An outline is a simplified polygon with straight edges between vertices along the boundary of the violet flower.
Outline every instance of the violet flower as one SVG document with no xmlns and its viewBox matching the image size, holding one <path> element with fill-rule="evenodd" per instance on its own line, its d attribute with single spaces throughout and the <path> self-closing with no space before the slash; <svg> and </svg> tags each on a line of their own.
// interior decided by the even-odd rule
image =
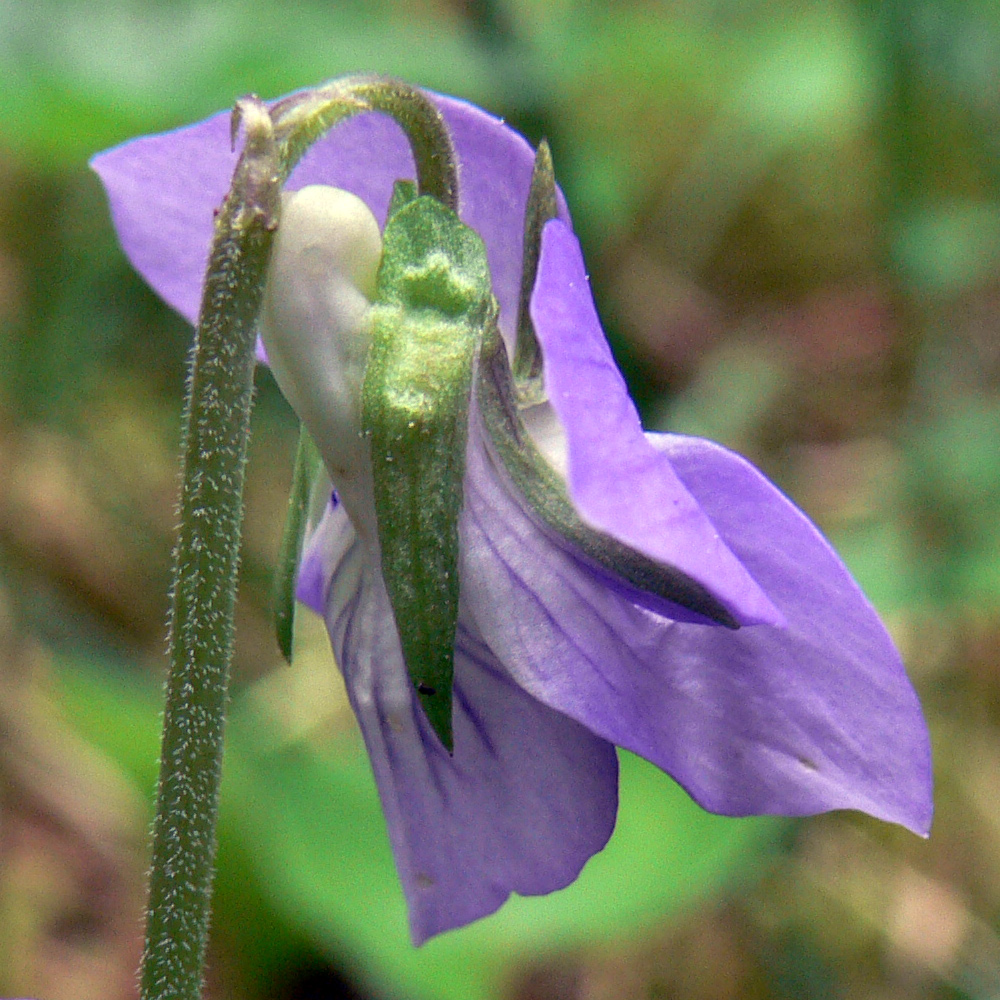
<svg viewBox="0 0 1000 1000">
<path fill-rule="evenodd" d="M 560 475 L 578 516 L 591 530 L 702 587 L 730 618 L 730 628 L 644 590 L 601 565 L 547 525 L 517 486 L 486 431 L 475 392 L 470 403 L 460 535 L 460 604 L 454 655 L 453 754 L 442 746 L 421 708 L 407 673 L 377 552 L 358 505 L 332 501 L 309 539 L 298 586 L 300 598 L 324 617 L 370 755 L 417 942 L 497 910 L 510 893 L 543 894 L 570 884 L 612 833 L 617 805 L 617 745 L 642 755 L 676 778 L 705 809 L 728 815 L 801 815 L 854 808 L 926 835 L 932 812 L 929 744 L 924 719 L 897 652 L 874 611 L 834 552 L 810 521 L 752 465 L 718 445 L 692 437 L 644 433 L 599 325 L 579 248 L 560 195 L 558 218 L 545 226 L 530 312 L 543 356 L 546 397 L 528 430 Z M 175 132 L 133 141 L 95 157 L 123 247 L 136 268 L 167 302 L 194 323 L 212 230 L 213 210 L 225 195 L 233 167 L 227 114 Z M 460 216 L 485 242 L 502 335 L 512 349 L 522 266 L 522 229 L 534 155 L 523 138 L 485 112 L 454 99 L 434 96 L 452 133 L 460 167 Z M 289 191 L 320 183 L 354 192 L 383 224 L 395 180 L 413 176 L 412 159 L 399 127 L 382 115 L 366 114 L 342 124 L 314 145 L 290 178 Z"/>
</svg>

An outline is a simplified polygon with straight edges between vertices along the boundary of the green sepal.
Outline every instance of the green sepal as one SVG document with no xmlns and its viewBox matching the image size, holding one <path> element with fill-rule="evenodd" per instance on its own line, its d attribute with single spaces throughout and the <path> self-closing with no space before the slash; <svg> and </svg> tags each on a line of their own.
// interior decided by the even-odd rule
<svg viewBox="0 0 1000 1000">
<path fill-rule="evenodd" d="M 537 276 L 542 232 L 546 223 L 557 217 L 558 209 L 554 171 L 550 150 L 547 142 L 543 139 L 536 152 L 525 215 L 522 266 L 515 349 L 512 369 L 518 403 L 522 406 L 534 405 L 545 400 L 542 351 L 536 337 L 530 313 L 530 301 Z"/>
<path fill-rule="evenodd" d="M 280 545 L 274 581 L 274 609 L 277 643 L 284 659 L 290 663 L 292 655 L 297 580 L 312 493 L 322 471 L 322 461 L 318 451 L 304 425 L 301 425 L 286 518 Z"/>
<path fill-rule="evenodd" d="M 382 572 L 392 604 L 406 666 L 428 720 L 446 748 L 452 750 L 452 690 L 459 593 L 458 518 L 462 506 L 468 414 L 474 363 L 483 328 L 495 322 L 497 307 L 492 295 L 485 247 L 479 236 L 436 200 L 425 195 L 402 205 L 391 215 L 384 234 L 384 251 L 372 314 L 372 342 L 362 390 L 362 426 L 370 441 Z"/>
</svg>

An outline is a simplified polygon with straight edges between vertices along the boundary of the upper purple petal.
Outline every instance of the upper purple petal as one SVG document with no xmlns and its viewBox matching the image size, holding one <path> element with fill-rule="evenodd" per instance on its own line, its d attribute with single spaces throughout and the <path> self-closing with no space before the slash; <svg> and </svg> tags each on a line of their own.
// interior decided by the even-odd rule
<svg viewBox="0 0 1000 1000">
<path fill-rule="evenodd" d="M 761 623 L 781 624 L 781 616 L 747 570 L 724 543 L 715 527 L 671 468 L 669 458 L 646 441 L 637 412 L 606 341 L 594 307 L 579 245 L 568 226 L 554 219 L 544 229 L 538 273 L 531 303 L 531 314 L 544 359 L 546 392 L 566 434 L 568 453 L 568 489 L 576 509 L 586 522 L 656 561 L 673 566 L 708 587 L 743 624 Z"/>
<path fill-rule="evenodd" d="M 895 648 L 877 616 L 833 551 L 807 518 L 746 461 L 707 441 L 672 437 L 654 440 L 735 554 L 765 589 L 787 622 L 783 629 L 763 624 L 734 630 L 670 620 L 634 603 L 539 524 L 482 441 L 482 431 L 470 426 L 465 506 L 462 516 L 462 581 L 466 602 L 485 641 L 519 684 L 548 705 L 576 719 L 601 736 L 642 755 L 669 772 L 708 810 L 731 815 L 770 814 L 802 815 L 840 808 L 855 808 L 926 834 L 931 818 L 929 743 L 920 708 Z"/>
<path fill-rule="evenodd" d="M 129 260 L 159 295 L 191 322 L 196 322 L 213 229 L 213 213 L 227 192 L 237 157 L 230 147 L 229 113 L 221 113 L 202 122 L 167 133 L 136 139 L 95 156 L 91 163 L 106 188 L 117 233 Z M 504 334 L 512 339 L 520 286 L 524 216 L 534 156 L 527 142 L 499 119 L 461 100 L 430 94 L 446 118 L 459 160 L 460 215 L 485 241 Z M 339 125 L 314 144 L 288 180 L 289 191 L 314 183 L 341 187 L 361 197 L 383 223 L 395 180 L 414 177 L 413 158 L 399 125 L 381 113 L 359 115 Z M 569 220 L 565 204 L 559 194 L 560 218 Z"/>
<path fill-rule="evenodd" d="M 490 914 L 513 892 L 528 895 L 547 893 L 572 883 L 588 858 L 604 847 L 613 829 L 617 805 L 617 760 L 614 747 L 569 718 L 545 706 L 515 685 L 475 632 L 466 613 L 461 614 L 456 646 L 453 713 L 454 753 L 449 756 L 429 726 L 406 671 L 385 586 L 350 526 L 343 509 L 331 508 L 309 546 L 323 548 L 331 572 L 326 593 L 326 616 L 332 644 L 370 755 L 409 912 L 414 942 Z"/>
</svg>

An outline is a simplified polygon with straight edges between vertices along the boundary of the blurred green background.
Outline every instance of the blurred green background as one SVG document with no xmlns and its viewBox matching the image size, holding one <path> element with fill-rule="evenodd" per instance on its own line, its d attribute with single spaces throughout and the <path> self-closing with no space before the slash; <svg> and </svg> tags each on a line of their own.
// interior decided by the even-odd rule
<svg viewBox="0 0 1000 1000">
<path fill-rule="evenodd" d="M 52 1000 L 124 1000 L 135 995 L 148 824 L 155 773 L 180 406 L 190 329 L 142 286 L 115 244 L 102 191 L 85 165 L 90 154 L 137 134 L 178 126 L 225 107 L 250 90 L 268 98 L 348 71 L 378 70 L 469 99 L 504 116 L 534 141 L 547 136 L 586 251 L 600 313 L 649 427 L 708 435 L 746 453 L 793 496 L 831 536 L 890 625 L 924 701 L 934 738 L 938 814 L 930 841 L 845 813 L 796 822 L 716 819 L 697 810 L 670 780 L 636 759 L 623 759 L 622 810 L 615 838 L 570 890 L 545 899 L 513 900 L 497 916 L 413 950 L 368 767 L 320 624 L 303 620 L 295 665 L 282 666 L 270 632 L 269 589 L 291 469 L 295 423 L 267 372 L 258 373 L 234 696 L 224 785 L 216 910 L 208 991 L 217 1000 L 306 1000 L 342 997 L 420 1000 L 631 1000 L 635 998 L 991 998 L 1000 994 L 1000 7 L 992 0 L 367 0 L 50 0 L 0 0 L 0 994 Z"/>
</svg>

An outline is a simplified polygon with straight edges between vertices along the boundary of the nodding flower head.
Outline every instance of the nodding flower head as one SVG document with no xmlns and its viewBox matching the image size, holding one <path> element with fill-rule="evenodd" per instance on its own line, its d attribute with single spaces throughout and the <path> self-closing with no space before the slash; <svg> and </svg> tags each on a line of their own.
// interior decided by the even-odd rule
<svg viewBox="0 0 1000 1000">
<path fill-rule="evenodd" d="M 492 912 L 513 892 L 539 895 L 568 885 L 611 835 L 617 809 L 617 745 L 642 755 L 671 775 L 707 810 L 734 816 L 858 809 L 926 835 L 932 814 L 929 742 L 920 707 L 887 631 L 841 561 L 809 519 L 746 460 L 704 439 L 645 432 L 604 337 L 563 198 L 553 183 L 540 195 L 536 155 L 522 137 L 488 113 L 453 98 L 427 95 L 444 116 L 458 163 L 458 213 L 413 189 L 414 162 L 401 129 L 385 115 L 364 113 L 318 139 L 289 180 L 259 321 L 276 379 L 315 441 L 335 490 L 307 537 L 297 588 L 301 600 L 323 617 L 371 758 L 417 942 Z M 138 270 L 170 304 L 194 321 L 216 208 L 234 165 L 226 115 L 178 131 L 133 141 L 95 157 L 123 247 Z"/>
</svg>

